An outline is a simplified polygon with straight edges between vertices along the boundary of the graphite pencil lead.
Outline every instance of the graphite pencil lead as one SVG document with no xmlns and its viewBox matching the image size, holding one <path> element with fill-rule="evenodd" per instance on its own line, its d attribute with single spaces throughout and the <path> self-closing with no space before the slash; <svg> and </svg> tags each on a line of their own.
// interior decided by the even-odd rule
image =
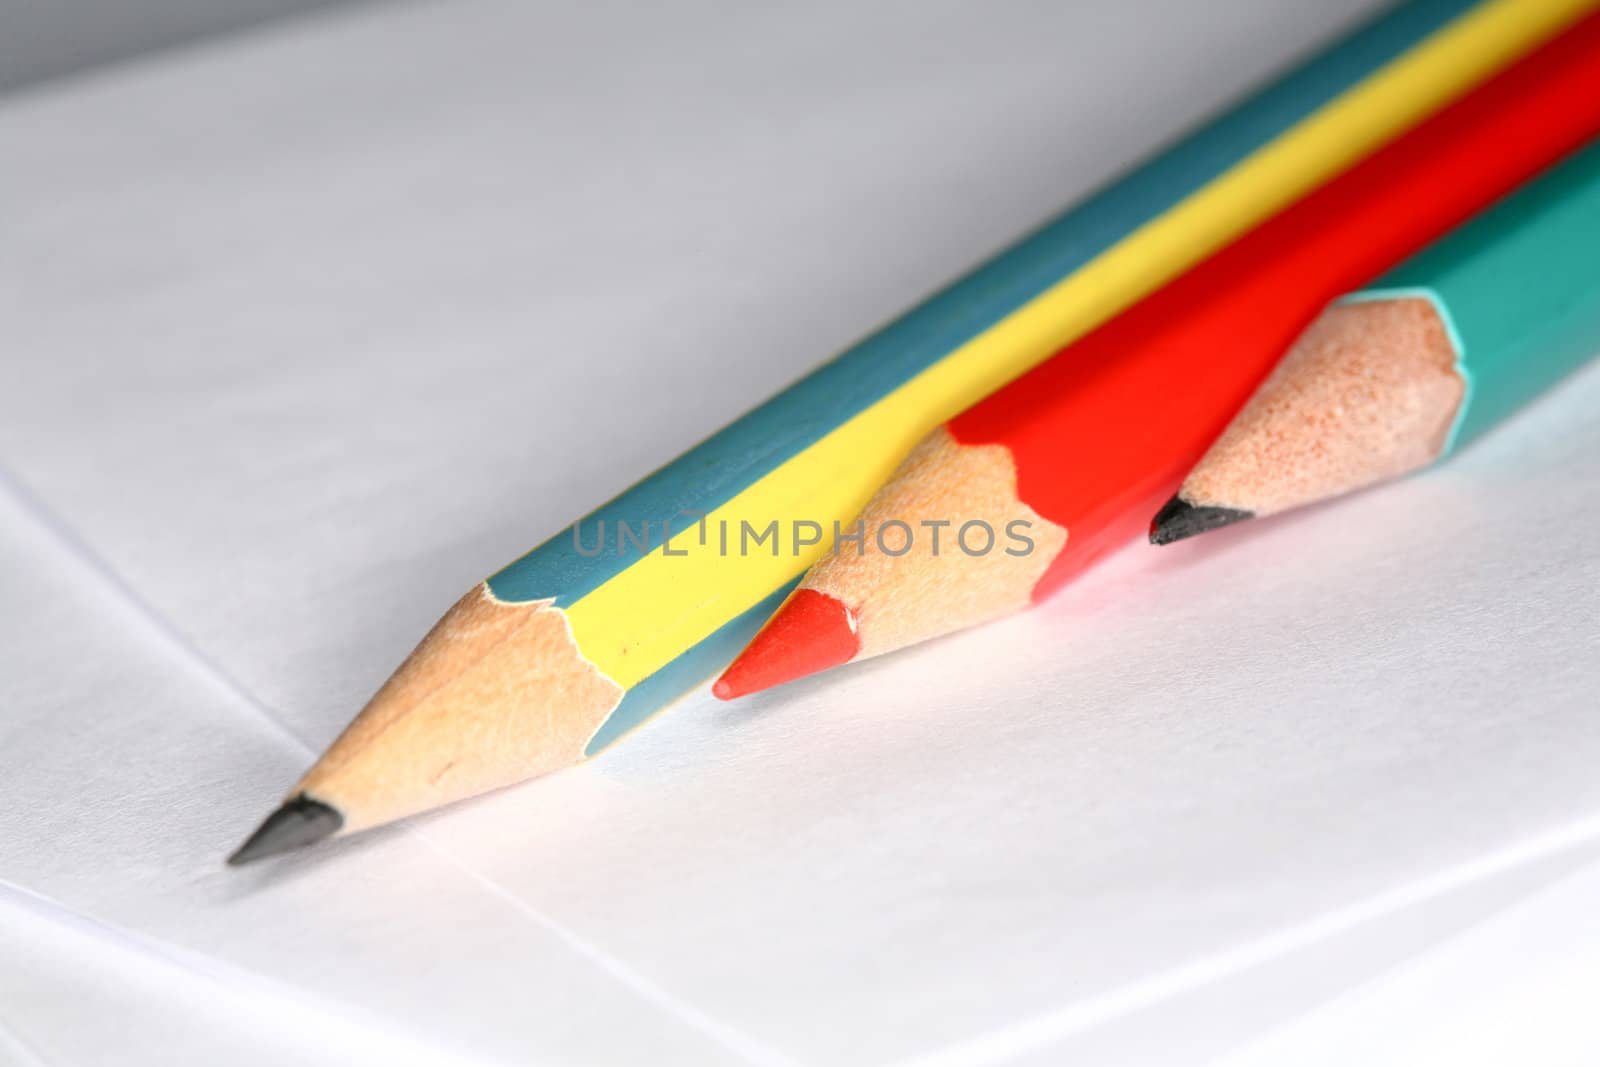
<svg viewBox="0 0 1600 1067">
<path fill-rule="evenodd" d="M 1172 497 L 1158 512 L 1150 524 L 1149 542 L 1156 545 L 1166 545 L 1203 533 L 1253 518 L 1255 513 L 1246 510 L 1217 506 L 1195 505 L 1183 499 L 1181 495 Z"/>
<path fill-rule="evenodd" d="M 285 802 L 226 860 L 230 866 L 237 866 L 270 856 L 294 850 L 320 841 L 338 832 L 344 820 L 337 810 L 302 793 Z"/>
</svg>

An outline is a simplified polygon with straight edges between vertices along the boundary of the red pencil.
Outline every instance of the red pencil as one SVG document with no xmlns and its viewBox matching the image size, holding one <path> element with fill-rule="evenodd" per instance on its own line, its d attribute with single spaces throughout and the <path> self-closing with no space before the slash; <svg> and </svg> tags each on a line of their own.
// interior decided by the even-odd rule
<svg viewBox="0 0 1600 1067">
<path fill-rule="evenodd" d="M 825 558 L 717 683 L 715 692 L 726 699 L 988 620 L 1046 596 L 1111 549 L 1135 538 L 1290 345 L 1329 301 L 1359 286 L 1466 219 L 1600 132 L 1600 15 L 1591 15 L 1552 42 L 929 436 L 868 506 L 863 552 L 850 543 Z M 951 533 L 977 520 L 999 533 L 999 542 L 981 555 L 951 542 Z M 1034 550 L 1008 556 L 1007 526 L 1024 521 Z M 943 523 L 943 551 L 933 554 L 925 523 Z M 902 524 L 925 535 L 902 553 Z M 874 530 L 893 525 L 883 550 Z"/>
</svg>

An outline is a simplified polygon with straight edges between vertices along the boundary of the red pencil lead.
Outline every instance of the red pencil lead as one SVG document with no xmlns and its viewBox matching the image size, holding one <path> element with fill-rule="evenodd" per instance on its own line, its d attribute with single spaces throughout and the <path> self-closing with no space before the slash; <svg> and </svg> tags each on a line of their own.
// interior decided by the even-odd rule
<svg viewBox="0 0 1600 1067">
<path fill-rule="evenodd" d="M 854 658 L 860 649 L 855 620 L 849 609 L 835 597 L 809 589 L 801 589 L 788 599 L 759 634 L 713 685 L 713 694 L 723 700 L 730 700 L 844 664 Z"/>
</svg>

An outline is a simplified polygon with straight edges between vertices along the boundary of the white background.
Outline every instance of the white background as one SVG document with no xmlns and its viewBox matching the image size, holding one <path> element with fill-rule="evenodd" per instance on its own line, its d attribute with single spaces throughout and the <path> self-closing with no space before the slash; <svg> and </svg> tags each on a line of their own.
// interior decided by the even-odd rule
<svg viewBox="0 0 1600 1067">
<path fill-rule="evenodd" d="M 537 783 L 276 864 L 226 871 L 225 856 L 460 591 L 1373 8 L 1360 2 L 1211 3 L 531 4 L 504 1 L 396 5 L 282 28 L 0 102 L 0 841 L 0 1063 L 287 1062 L 822 1064 L 1296 1063 L 1593 1058 L 1575 994 L 1600 955 L 1592 901 L 1600 842 L 1596 516 L 1600 514 L 1600 374 L 1590 368 L 1437 472 L 1340 503 L 1159 551 L 1137 545 L 1028 616 L 728 706 L 698 694 L 601 760 Z"/>
</svg>

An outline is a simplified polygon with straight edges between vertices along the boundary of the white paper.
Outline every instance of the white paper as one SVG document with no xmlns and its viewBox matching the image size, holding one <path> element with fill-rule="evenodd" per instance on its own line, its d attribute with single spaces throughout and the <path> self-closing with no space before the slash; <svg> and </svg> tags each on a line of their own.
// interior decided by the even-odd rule
<svg viewBox="0 0 1600 1067">
<path fill-rule="evenodd" d="M 1594 977 L 1600 966 L 1600 919 L 1593 904 L 1600 889 L 1600 866 L 1592 866 L 1542 890 L 1460 936 L 1263 1037 L 1227 1059 L 1227 1067 L 1259 1067 L 1287 1063 L 1303 1065 L 1443 1063 L 1490 1066 L 1514 1062 L 1577 1066 L 1594 1063 L 1600 1053 L 1600 1020 L 1594 1012 Z"/>
<path fill-rule="evenodd" d="M 708 1028 L 698 1027 L 663 994 L 609 972 L 614 963 L 537 909 L 508 897 L 410 831 L 386 830 L 352 843 L 348 863 L 308 863 L 309 856 L 254 870 L 228 870 L 221 861 L 248 824 L 250 807 L 267 806 L 310 757 L 210 666 L 194 658 L 117 585 L 49 537 L 54 532 L 17 506 L 15 492 L 0 497 L 0 601 L 13 608 L 0 617 L 0 644 L 15 667 L 7 673 L 1 744 L 8 763 L 0 835 L 7 843 L 0 912 L 120 946 L 197 974 L 194 981 L 239 1010 L 278 1015 L 292 1029 L 343 1020 L 336 1033 L 348 1043 L 352 1027 L 411 1050 L 409 1063 L 451 1062 L 456 1055 L 514 1060 L 536 1035 L 538 1051 L 554 1059 L 623 1062 L 643 1058 L 688 1064 L 745 1062 Z"/>
<path fill-rule="evenodd" d="M 179 958 L 171 949 L 68 913 L 50 902 L 10 887 L 0 890 L 0 1030 L 0 1063 L 39 1067 L 49 1064 L 96 1063 L 139 1064 L 190 1063 L 343 1065 L 383 1057 L 384 1062 L 413 1064 L 451 1062 L 449 1057 L 394 1037 L 387 1028 L 352 1025 L 303 997 L 284 996 L 244 976 L 219 977 L 214 962 Z"/>
<path fill-rule="evenodd" d="M 541 782 L 281 863 L 228 872 L 225 856 L 459 592 L 1373 5 L 1169 2 L 1111 6 L 669 6 L 401 5 L 181 57 L 0 106 L 0 360 L 0 649 L 2 864 L 0 937 L 124 938 L 168 952 L 219 1006 L 218 1033 L 262 1027 L 260 1003 L 304 1013 L 341 1042 L 495 1062 L 954 1064 L 1195 1059 L 1230 1047 L 1449 936 L 1591 858 L 1585 820 L 1600 811 L 1596 604 L 1600 372 L 1587 371 L 1441 471 L 1329 507 L 1159 551 L 1135 547 L 1031 615 L 729 706 L 698 695 L 599 761 Z M 66 1002 L 34 1032 L 56 1034 L 82 1010 Z"/>
</svg>

